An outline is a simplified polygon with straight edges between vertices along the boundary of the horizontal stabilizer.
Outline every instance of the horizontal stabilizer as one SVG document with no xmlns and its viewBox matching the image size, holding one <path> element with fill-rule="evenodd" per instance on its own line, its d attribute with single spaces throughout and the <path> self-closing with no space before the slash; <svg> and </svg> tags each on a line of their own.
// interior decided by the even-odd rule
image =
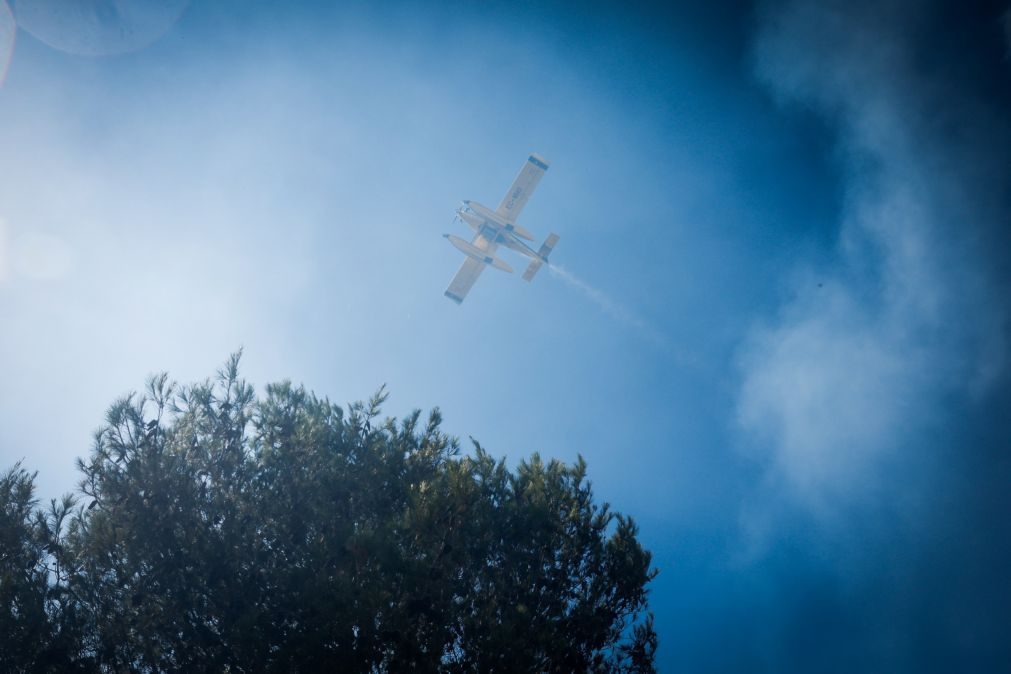
<svg viewBox="0 0 1011 674">
<path fill-rule="evenodd" d="M 537 272 L 544 263 L 548 262 L 548 256 L 558 241 L 560 237 L 552 232 L 547 238 L 541 247 L 538 252 L 539 259 L 532 261 L 524 273 L 522 278 L 526 281 L 530 282 Z"/>
<path fill-rule="evenodd" d="M 548 256 L 558 242 L 560 237 L 556 233 L 551 233 L 542 245 L 537 254 L 546 261 Z"/>
</svg>

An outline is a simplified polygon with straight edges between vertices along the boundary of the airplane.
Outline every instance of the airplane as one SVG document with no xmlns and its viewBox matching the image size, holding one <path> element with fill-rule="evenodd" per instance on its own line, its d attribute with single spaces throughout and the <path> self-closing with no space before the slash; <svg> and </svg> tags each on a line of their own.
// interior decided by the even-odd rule
<svg viewBox="0 0 1011 674">
<path fill-rule="evenodd" d="M 506 262 L 494 255 L 496 248 L 501 244 L 532 259 L 522 278 L 529 283 L 543 264 L 548 264 L 548 256 L 560 238 L 552 232 L 536 252 L 524 240 L 533 241 L 533 236 L 525 229 L 516 224 L 516 220 L 548 167 L 548 161 L 534 152 L 527 159 L 506 195 L 494 211 L 474 201 L 465 200 L 455 215 L 477 233 L 470 242 L 451 234 L 443 235 L 467 257 L 444 294 L 457 304 L 461 303 L 487 265 L 510 274 L 513 270 Z"/>
</svg>

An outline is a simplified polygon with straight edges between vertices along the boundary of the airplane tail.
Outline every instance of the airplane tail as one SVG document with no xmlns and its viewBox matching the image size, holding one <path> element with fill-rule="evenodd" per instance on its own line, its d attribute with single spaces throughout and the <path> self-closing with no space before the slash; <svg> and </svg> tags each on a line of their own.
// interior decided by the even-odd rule
<svg viewBox="0 0 1011 674">
<path fill-rule="evenodd" d="M 522 278 L 526 281 L 530 282 L 543 264 L 548 262 L 548 256 L 560 238 L 557 234 L 551 233 L 540 248 L 538 252 L 539 259 L 532 261 L 524 273 Z"/>
</svg>

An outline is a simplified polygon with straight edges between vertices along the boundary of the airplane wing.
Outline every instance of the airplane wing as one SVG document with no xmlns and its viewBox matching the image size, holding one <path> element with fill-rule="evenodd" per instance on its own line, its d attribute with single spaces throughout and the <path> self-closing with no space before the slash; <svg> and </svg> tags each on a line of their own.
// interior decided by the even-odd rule
<svg viewBox="0 0 1011 674">
<path fill-rule="evenodd" d="M 515 222 L 541 178 L 549 166 L 548 161 L 535 153 L 530 156 L 496 210 L 496 212 L 510 222 Z"/>
<path fill-rule="evenodd" d="M 459 305 L 476 281 L 487 264 L 468 255 L 444 294 Z M 473 246 L 492 254 L 497 247 L 496 243 L 487 239 L 482 234 L 477 234 L 472 242 Z"/>
</svg>

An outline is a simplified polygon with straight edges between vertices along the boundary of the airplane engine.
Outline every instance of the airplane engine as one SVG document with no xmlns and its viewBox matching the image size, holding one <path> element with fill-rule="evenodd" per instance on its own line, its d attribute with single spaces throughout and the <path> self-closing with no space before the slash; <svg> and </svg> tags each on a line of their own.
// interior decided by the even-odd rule
<svg viewBox="0 0 1011 674">
<path fill-rule="evenodd" d="M 475 231 L 479 231 L 481 226 L 484 224 L 484 219 L 473 213 L 461 209 L 457 211 L 458 216 L 472 229 Z"/>
</svg>

